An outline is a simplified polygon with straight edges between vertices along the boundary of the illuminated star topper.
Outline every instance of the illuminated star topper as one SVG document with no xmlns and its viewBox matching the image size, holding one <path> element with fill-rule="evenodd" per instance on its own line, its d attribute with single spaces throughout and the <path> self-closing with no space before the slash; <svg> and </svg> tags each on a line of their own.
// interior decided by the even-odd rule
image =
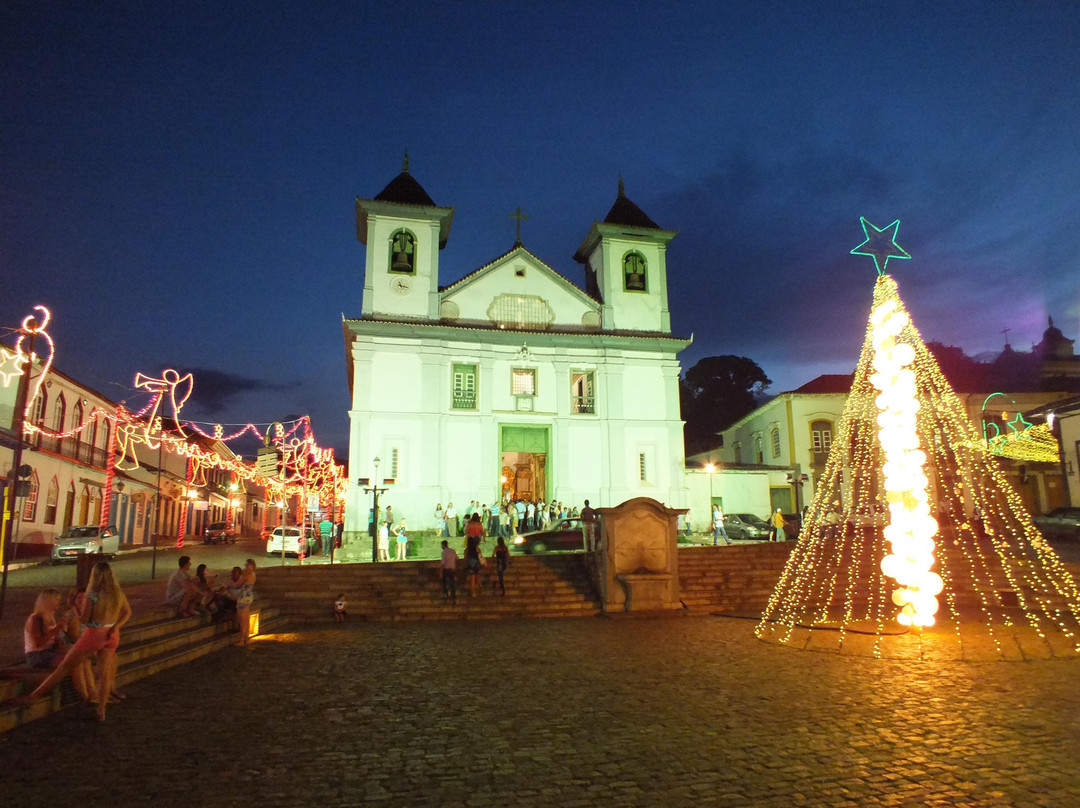
<svg viewBox="0 0 1080 808">
<path fill-rule="evenodd" d="M 879 276 L 885 274 L 889 258 L 910 259 L 910 255 L 896 243 L 897 232 L 900 223 L 899 218 L 884 228 L 879 228 L 871 223 L 864 217 L 859 218 L 867 239 L 850 252 L 854 255 L 865 255 L 873 257 Z"/>
</svg>

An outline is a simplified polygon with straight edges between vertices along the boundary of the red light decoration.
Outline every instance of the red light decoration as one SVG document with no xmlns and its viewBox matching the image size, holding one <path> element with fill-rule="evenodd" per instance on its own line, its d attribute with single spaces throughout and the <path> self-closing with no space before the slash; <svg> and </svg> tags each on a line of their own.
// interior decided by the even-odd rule
<svg viewBox="0 0 1080 808">
<path fill-rule="evenodd" d="M 171 369 L 163 370 L 157 378 L 138 372 L 134 379 L 134 387 L 153 395 L 144 407 L 133 411 L 122 403 L 114 413 L 97 406 L 91 407 L 81 423 L 69 429 L 56 431 L 30 421 L 29 415 L 53 363 L 55 344 L 47 329 L 52 315 L 47 307 L 38 305 L 22 322 L 21 331 L 12 350 L 0 346 L 0 386 L 6 387 L 18 378 L 27 362 L 41 361 L 41 371 L 31 383 L 24 412 L 24 434 L 61 440 L 81 434 L 96 418 L 105 418 L 113 422 L 107 462 L 104 500 L 100 524 L 106 527 L 110 516 L 112 485 L 116 469 L 131 470 L 139 468 L 135 447 L 141 445 L 156 453 L 160 446 L 187 459 L 187 485 L 205 485 L 207 469 L 224 469 L 240 485 L 249 480 L 282 498 L 307 492 L 319 493 L 320 502 L 343 499 L 346 486 L 343 468 L 335 462 L 332 449 L 319 447 L 313 438 L 308 415 L 293 421 L 288 428 L 275 426 L 275 440 L 280 446 L 285 459 L 281 478 L 269 478 L 256 475 L 253 464 L 209 450 L 192 440 L 190 433 L 209 440 L 227 443 L 247 435 L 262 438 L 260 425 L 247 423 L 227 434 L 222 424 L 212 424 L 209 431 L 197 422 L 183 420 L 180 413 L 194 390 L 194 376 Z M 49 349 L 43 356 L 26 349 L 30 338 L 43 340 Z M 186 507 L 180 517 L 180 544 L 186 529 Z M 176 426 L 167 433 L 162 426 L 166 417 Z"/>
</svg>

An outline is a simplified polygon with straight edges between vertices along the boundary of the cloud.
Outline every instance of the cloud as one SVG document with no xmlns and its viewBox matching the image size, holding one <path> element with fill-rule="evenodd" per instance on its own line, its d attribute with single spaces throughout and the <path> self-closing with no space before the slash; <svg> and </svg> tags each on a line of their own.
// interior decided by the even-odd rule
<svg viewBox="0 0 1080 808">
<path fill-rule="evenodd" d="M 300 386 L 300 381 L 282 382 L 251 378 L 238 374 L 207 368 L 186 368 L 182 373 L 190 372 L 194 379 L 193 391 L 190 405 L 208 415 L 216 415 L 225 410 L 236 397 L 253 392 L 277 392 L 294 389 Z"/>
</svg>

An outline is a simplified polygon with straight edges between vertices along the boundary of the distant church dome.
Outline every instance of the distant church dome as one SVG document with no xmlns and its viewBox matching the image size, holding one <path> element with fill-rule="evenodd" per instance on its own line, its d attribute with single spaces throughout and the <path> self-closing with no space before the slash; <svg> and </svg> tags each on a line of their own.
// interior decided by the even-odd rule
<svg viewBox="0 0 1080 808">
<path fill-rule="evenodd" d="M 1042 341 L 1033 347 L 1033 352 L 1045 358 L 1067 359 L 1074 357 L 1074 340 L 1066 338 L 1061 330 L 1054 326 L 1052 317 L 1048 317 L 1048 327 L 1044 332 Z"/>
</svg>

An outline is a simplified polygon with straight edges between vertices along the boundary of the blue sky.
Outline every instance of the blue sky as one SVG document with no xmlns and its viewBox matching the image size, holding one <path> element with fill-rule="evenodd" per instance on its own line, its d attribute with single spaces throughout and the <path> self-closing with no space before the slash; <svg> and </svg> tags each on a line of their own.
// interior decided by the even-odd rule
<svg viewBox="0 0 1080 808">
<path fill-rule="evenodd" d="M 514 239 L 513 209 L 523 207 L 525 246 L 578 284 L 584 277 L 571 257 L 594 219 L 605 216 L 623 175 L 628 195 L 662 226 L 680 231 L 667 256 L 673 329 L 695 343 L 682 357 L 684 369 L 705 355 L 749 355 L 774 381 L 772 392 L 790 389 L 823 372 L 851 372 L 862 340 L 875 275 L 871 259 L 848 255 L 863 240 L 859 215 L 881 226 L 900 218 L 898 242 L 914 257 L 888 265 L 923 335 L 977 354 L 1001 348 L 1003 327 L 1020 349 L 1039 340 L 1049 314 L 1070 338 L 1080 336 L 1080 260 L 1072 246 L 1080 207 L 1080 5 L 1059 2 L 897 3 L 227 3 L 117 4 L 9 2 L 0 11 L 0 326 L 14 326 L 38 302 L 53 308 L 58 367 L 118 400 L 127 397 L 135 371 L 197 368 L 191 415 L 211 420 L 264 422 L 310 412 L 320 442 L 345 449 L 348 405 L 341 317 L 360 314 L 364 252 L 355 235 L 353 198 L 373 196 L 398 173 L 407 148 L 413 173 L 438 204 L 456 207 L 450 240 L 441 257 L 441 282 L 449 283 L 509 249 Z"/>
</svg>

